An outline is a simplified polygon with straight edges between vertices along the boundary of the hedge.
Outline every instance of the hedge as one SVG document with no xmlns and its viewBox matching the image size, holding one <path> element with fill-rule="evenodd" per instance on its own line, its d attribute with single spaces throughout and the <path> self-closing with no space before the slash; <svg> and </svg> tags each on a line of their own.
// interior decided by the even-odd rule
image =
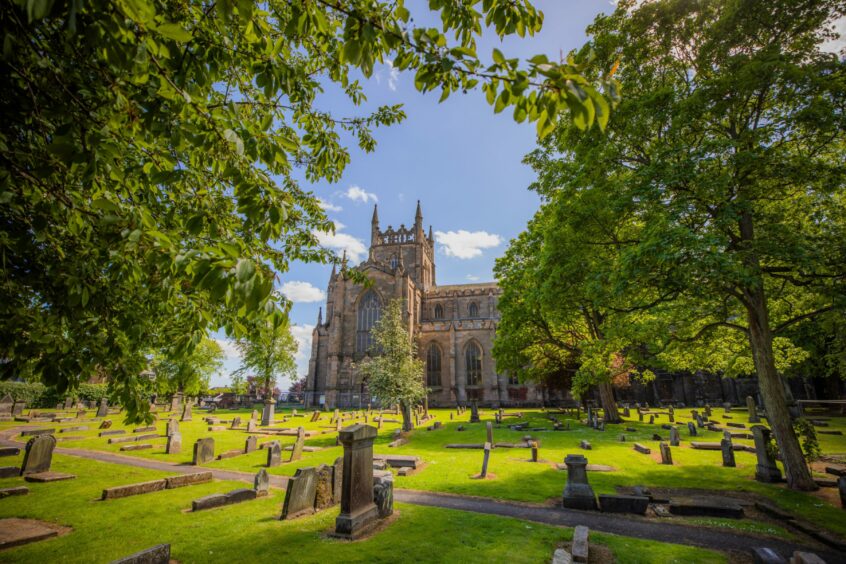
<svg viewBox="0 0 846 564">
<path fill-rule="evenodd" d="M 80 384 L 78 388 L 72 392 L 60 394 L 55 388 L 50 388 L 40 383 L 6 382 L 0 382 L 0 397 L 5 397 L 8 393 L 16 402 L 21 401 L 26 402 L 27 406 L 37 408 L 53 408 L 58 404 L 64 402 L 65 397 L 69 396 L 80 401 L 98 401 L 104 397 L 108 397 L 108 386 L 104 384 Z"/>
</svg>

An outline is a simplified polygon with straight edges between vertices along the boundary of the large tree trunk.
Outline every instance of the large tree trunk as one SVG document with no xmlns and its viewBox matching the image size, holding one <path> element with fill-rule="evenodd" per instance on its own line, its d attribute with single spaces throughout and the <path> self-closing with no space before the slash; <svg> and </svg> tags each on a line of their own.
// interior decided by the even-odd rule
<svg viewBox="0 0 846 564">
<path fill-rule="evenodd" d="M 402 430 L 405 432 L 411 431 L 413 428 L 411 414 L 411 409 L 409 404 L 404 401 L 400 401 L 400 409 L 402 414 L 403 422 Z"/>
<path fill-rule="evenodd" d="M 598 386 L 602 406 L 604 413 L 604 421 L 607 423 L 619 423 L 622 421 L 619 415 L 617 405 L 614 396 L 613 387 L 611 383 L 603 383 Z"/>
<path fill-rule="evenodd" d="M 775 367 L 771 331 L 769 325 L 767 306 L 763 288 L 759 288 L 746 294 L 750 302 L 747 306 L 747 313 L 749 329 L 749 339 L 758 379 L 759 388 L 766 411 L 768 421 L 778 446 L 785 472 L 788 485 L 791 489 L 810 491 L 819 489 L 811 475 L 792 425 L 784 384 Z"/>
</svg>

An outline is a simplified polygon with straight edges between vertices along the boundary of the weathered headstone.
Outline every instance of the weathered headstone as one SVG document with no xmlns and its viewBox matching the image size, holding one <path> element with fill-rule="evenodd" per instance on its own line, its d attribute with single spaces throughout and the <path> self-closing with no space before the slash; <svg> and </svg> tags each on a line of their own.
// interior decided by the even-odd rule
<svg viewBox="0 0 846 564">
<path fill-rule="evenodd" d="M 256 421 L 258 418 L 258 414 L 257 410 L 254 409 L 251 414 L 251 419 L 252 421 Z"/>
<path fill-rule="evenodd" d="M 101 398 L 96 415 L 96 417 L 104 417 L 108 415 L 108 402 L 106 398 Z"/>
<path fill-rule="evenodd" d="M 487 442 L 491 443 L 492 446 L 494 444 L 493 437 L 493 429 L 492 422 L 488 421 L 486 423 Z"/>
<path fill-rule="evenodd" d="M 538 462 L 538 454 L 539 456 L 538 449 L 538 442 L 536 441 L 532 441 L 531 444 L 531 458 L 532 462 Z"/>
<path fill-rule="evenodd" d="M 215 456 L 214 453 L 215 444 L 213 438 L 201 438 L 196 441 L 193 448 L 193 456 L 192 465 L 198 465 L 213 461 Z"/>
<path fill-rule="evenodd" d="M 580 525 L 575 527 L 573 534 L 573 538 L 571 550 L 574 562 L 580 563 L 584 563 L 588 562 L 589 556 L 589 545 L 588 541 L 589 535 L 589 529 L 585 526 Z"/>
<path fill-rule="evenodd" d="M 266 470 L 262 467 L 256 475 L 254 479 L 254 488 L 257 497 L 267 496 L 269 492 L 269 476 Z"/>
<path fill-rule="evenodd" d="M 255 420 L 251 419 L 252 420 L 248 421 L 247 428 L 247 432 L 252 433 L 258 432 L 257 422 Z"/>
<path fill-rule="evenodd" d="M 182 439 L 180 432 L 174 432 L 167 437 L 166 450 L 166 454 L 177 454 L 181 453 Z"/>
<path fill-rule="evenodd" d="M 373 484 L 373 498 L 378 510 L 378 514 L 379 518 L 385 518 L 390 516 L 393 512 L 393 474 L 388 471 L 382 472 L 374 473 Z"/>
<path fill-rule="evenodd" d="M 754 398 L 751 395 L 746 397 L 747 410 L 749 415 L 749 423 L 760 423 L 760 418 L 757 412 L 757 408 L 756 403 Z"/>
<path fill-rule="evenodd" d="M 319 511 L 335 504 L 333 481 L 333 467 L 324 464 L 317 467 L 316 472 L 316 489 L 314 507 L 315 511 Z"/>
<path fill-rule="evenodd" d="M 697 436 L 697 431 L 696 426 L 692 423 L 694 422 L 688 422 L 687 426 L 688 426 L 689 435 L 692 436 Z"/>
<path fill-rule="evenodd" d="M 174 393 L 171 399 L 170 411 L 173 413 L 178 413 L 180 409 L 181 403 L 181 393 Z"/>
<path fill-rule="evenodd" d="M 287 488 L 281 518 L 283 520 L 295 518 L 299 516 L 313 513 L 315 501 L 317 476 L 315 468 L 311 467 L 297 469 L 295 475 L 288 480 Z"/>
<path fill-rule="evenodd" d="M 291 455 L 289 461 L 292 462 L 298 460 L 302 457 L 302 454 L 304 446 L 305 435 L 305 431 L 303 427 L 299 427 L 297 431 L 297 436 L 291 451 Z"/>
<path fill-rule="evenodd" d="M 588 482 L 586 467 L 588 463 L 587 459 L 583 455 L 571 454 L 566 456 L 564 461 L 567 467 L 568 474 L 566 484 L 563 493 L 563 506 L 567 508 L 578 509 L 592 510 L 597 508 L 596 496 Z"/>
<path fill-rule="evenodd" d="M 373 500 L 373 442 L 377 435 L 377 430 L 370 426 L 356 424 L 341 430 L 340 439 L 344 449 L 341 507 L 340 514 L 336 520 L 336 535 L 348 538 L 355 538 L 363 534 L 378 517 L 378 509 Z"/>
<path fill-rule="evenodd" d="M 278 441 L 273 441 L 268 445 L 267 450 L 267 467 L 275 467 L 281 465 L 281 446 Z"/>
<path fill-rule="evenodd" d="M 52 456 L 56 443 L 56 438 L 51 435 L 37 435 L 30 439 L 25 448 L 24 458 L 21 467 L 20 476 L 50 471 Z"/>
<path fill-rule="evenodd" d="M 487 474 L 490 456 L 490 452 L 492 448 L 492 444 L 489 442 L 485 442 L 483 449 L 483 460 L 481 472 L 478 476 L 480 478 L 486 478 Z"/>
<path fill-rule="evenodd" d="M 171 547 L 170 544 L 161 544 L 156 546 L 143 550 L 122 558 L 113 561 L 109 564 L 168 564 L 170 560 Z"/>
<path fill-rule="evenodd" d="M 473 401 L 471 405 L 471 410 L 470 423 L 476 423 L 480 422 L 480 420 L 478 410 L 478 406 L 476 401 Z"/>
<path fill-rule="evenodd" d="M 192 404 L 189 400 L 184 404 L 181 419 L 181 421 L 192 421 Z"/>
<path fill-rule="evenodd" d="M 753 432 L 757 461 L 755 478 L 759 481 L 764 482 L 777 482 L 781 481 L 781 473 L 772 457 L 768 447 L 770 442 L 770 438 L 771 432 L 768 428 L 761 425 L 754 425 L 751 429 Z"/>
<path fill-rule="evenodd" d="M 273 421 L 275 417 L 275 404 L 272 399 L 267 399 L 269 400 L 265 400 L 263 411 L 262 410 L 261 426 L 269 426 Z"/>
<path fill-rule="evenodd" d="M 179 433 L 179 428 L 178 421 L 174 418 L 170 418 L 167 423 L 166 434 L 168 437 L 174 434 Z"/>
<path fill-rule="evenodd" d="M 736 467 L 734 451 L 730 433 L 725 431 L 724 437 L 721 441 L 722 465 L 725 467 Z"/>
<path fill-rule="evenodd" d="M 670 429 L 669 439 L 670 441 L 670 446 L 679 446 L 680 442 L 680 435 L 677 427 L 674 424 Z"/>
<path fill-rule="evenodd" d="M 233 417 L 230 427 L 230 429 L 237 429 L 241 424 L 241 418 L 236 416 L 237 417 Z"/>
<path fill-rule="evenodd" d="M 662 461 L 661 463 L 665 465 L 673 465 L 672 457 L 670 447 L 667 443 L 663 441 L 659 443 L 659 448 L 661 456 Z"/>
<path fill-rule="evenodd" d="M 109 429 L 112 425 L 112 421 L 110 420 L 103 420 L 100 424 L 98 428 L 101 429 Z"/>
<path fill-rule="evenodd" d="M 257 447 L 257 436 L 248 436 L 245 442 L 245 446 L 244 453 L 249 453 L 255 451 Z"/>
</svg>

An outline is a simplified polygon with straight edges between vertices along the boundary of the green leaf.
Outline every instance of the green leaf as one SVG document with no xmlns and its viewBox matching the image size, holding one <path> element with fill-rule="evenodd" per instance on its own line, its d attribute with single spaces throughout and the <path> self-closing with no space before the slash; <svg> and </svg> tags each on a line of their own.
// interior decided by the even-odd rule
<svg viewBox="0 0 846 564">
<path fill-rule="evenodd" d="M 155 28 L 157 32 L 163 36 L 181 43 L 188 43 L 192 38 L 192 34 L 177 24 L 173 23 L 160 24 Z"/>
</svg>

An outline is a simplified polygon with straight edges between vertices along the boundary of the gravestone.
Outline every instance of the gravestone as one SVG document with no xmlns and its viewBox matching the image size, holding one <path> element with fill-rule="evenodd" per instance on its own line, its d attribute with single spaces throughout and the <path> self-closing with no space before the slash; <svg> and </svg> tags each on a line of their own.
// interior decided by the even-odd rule
<svg viewBox="0 0 846 564">
<path fill-rule="evenodd" d="M 705 424 L 704 419 L 701 415 L 697 414 L 695 418 L 696 422 L 696 426 L 699 428 L 704 428 Z"/>
<path fill-rule="evenodd" d="M 661 456 L 662 461 L 661 463 L 665 465 L 673 465 L 672 457 L 670 447 L 667 443 L 663 441 L 659 443 L 659 448 Z"/>
<path fill-rule="evenodd" d="M 70 410 L 73 406 L 73 398 L 69 397 L 65 397 L 63 409 L 66 411 Z"/>
<path fill-rule="evenodd" d="M 259 470 L 259 471 L 254 478 L 254 488 L 257 497 L 262 497 L 268 495 L 269 491 L 269 476 L 266 470 L 263 468 Z"/>
<path fill-rule="evenodd" d="M 182 438 L 180 432 L 174 432 L 168 436 L 167 440 L 166 449 L 166 454 L 177 454 L 181 453 Z"/>
<path fill-rule="evenodd" d="M 7 393 L 0 401 L 0 415 L 4 418 L 11 418 L 13 414 L 14 405 L 14 401 L 10 394 Z"/>
<path fill-rule="evenodd" d="M 730 433 L 725 431 L 724 437 L 721 441 L 722 465 L 725 467 L 736 467 L 734 451 Z"/>
<path fill-rule="evenodd" d="M 653 416 L 655 415 L 650 415 L 650 417 L 648 423 L 650 424 L 654 424 L 655 417 Z"/>
<path fill-rule="evenodd" d="M 704 410 L 705 416 L 709 417 L 712 415 L 712 411 L 710 405 L 711 404 L 706 403 L 704 407 Z"/>
<path fill-rule="evenodd" d="M 237 429 L 241 424 L 241 418 L 239 417 L 234 417 L 231 424 L 230 429 Z"/>
<path fill-rule="evenodd" d="M 532 462 L 538 462 L 538 442 L 536 441 L 532 441 L 531 443 L 532 459 L 531 457 Z"/>
<path fill-rule="evenodd" d="M 96 417 L 103 417 L 107 416 L 108 412 L 108 402 L 106 398 L 101 398 L 96 415 Z"/>
<path fill-rule="evenodd" d="M 263 411 L 262 410 L 261 426 L 269 426 L 273 422 L 275 415 L 275 404 L 272 399 L 267 399 L 269 400 L 265 400 Z"/>
<path fill-rule="evenodd" d="M 760 418 L 757 412 L 756 404 L 754 399 L 751 395 L 746 397 L 747 410 L 749 415 L 749 423 L 760 423 Z"/>
<path fill-rule="evenodd" d="M 374 473 L 373 484 L 373 496 L 374 502 L 378 509 L 378 514 L 379 518 L 386 518 L 393 514 L 393 474 L 388 471 L 382 472 Z"/>
<path fill-rule="evenodd" d="M 171 548 L 170 544 L 161 544 L 156 546 L 143 550 L 122 558 L 113 561 L 109 564 L 167 564 L 170 562 Z"/>
<path fill-rule="evenodd" d="M 272 441 L 267 447 L 267 467 L 278 467 L 281 463 L 281 447 L 278 441 Z"/>
<path fill-rule="evenodd" d="M 491 443 L 492 446 L 494 444 L 493 437 L 493 427 L 491 422 L 487 420 L 486 424 L 487 442 Z"/>
<path fill-rule="evenodd" d="M 336 504 L 340 502 L 342 493 L 343 475 L 343 457 L 338 457 L 333 464 L 333 498 Z"/>
<path fill-rule="evenodd" d="M 215 449 L 214 439 L 209 437 L 210 438 L 201 438 L 196 441 L 193 448 L 193 457 L 192 464 L 195 465 L 205 464 L 214 460 L 214 447 Z"/>
<path fill-rule="evenodd" d="M 781 481 L 781 473 L 770 453 L 768 448 L 771 432 L 768 428 L 761 425 L 754 425 L 751 429 L 753 432 L 757 461 L 755 478 L 759 481 L 764 482 L 777 482 Z"/>
<path fill-rule="evenodd" d="M 335 504 L 336 502 L 333 496 L 334 491 L 333 482 L 333 467 L 322 463 L 316 470 L 316 489 L 314 507 L 315 511 L 319 511 Z"/>
<path fill-rule="evenodd" d="M 182 415 L 180 420 L 184 422 L 187 421 L 192 421 L 192 403 L 188 400 L 183 407 Z"/>
<path fill-rule="evenodd" d="M 251 419 L 252 421 L 256 421 L 258 418 L 258 414 L 257 410 L 254 409 L 251 414 Z"/>
<path fill-rule="evenodd" d="M 564 462 L 567 467 L 567 481 L 564 489 L 562 498 L 564 508 L 591 510 L 598 508 L 595 495 L 588 481 L 586 467 L 588 463 L 587 459 L 582 455 L 574 454 L 566 455 Z"/>
<path fill-rule="evenodd" d="M 181 399 L 181 393 L 177 393 L 172 396 L 170 408 L 170 412 L 174 413 L 178 413 L 180 409 Z"/>
<path fill-rule="evenodd" d="M 311 467 L 307 467 L 298 469 L 293 477 L 288 480 L 287 488 L 281 518 L 283 520 L 292 519 L 302 515 L 310 514 L 314 512 L 314 507 L 316 491 L 316 484 L 317 478 L 315 468 Z"/>
<path fill-rule="evenodd" d="M 639 410 L 638 411 L 639 422 L 643 422 L 644 418 L 643 412 Z"/>
<path fill-rule="evenodd" d="M 373 442 L 377 435 L 377 430 L 370 426 L 355 424 L 340 431 L 340 440 L 344 448 L 341 506 L 340 514 L 336 520 L 335 534 L 342 537 L 352 539 L 362 535 L 378 517 L 378 509 L 373 500 Z"/>
<path fill-rule="evenodd" d="M 299 427 L 297 431 L 297 436 L 294 445 L 293 445 L 289 462 L 291 462 L 301 459 L 304 445 L 305 435 L 305 431 L 303 427 Z"/>
<path fill-rule="evenodd" d="M 23 476 L 49 471 L 51 465 L 53 450 L 56 444 L 56 438 L 51 435 L 37 435 L 30 439 L 25 448 L 24 458 L 21 467 L 20 475 Z"/>
<path fill-rule="evenodd" d="M 249 453 L 255 451 L 257 447 L 257 437 L 253 436 L 249 436 L 245 441 L 245 445 L 244 454 Z"/>
<path fill-rule="evenodd" d="M 480 478 L 484 478 L 487 476 L 487 472 L 489 463 L 490 453 L 492 445 L 489 441 L 484 444 L 483 451 L 484 449 L 482 468 L 480 474 L 477 476 Z"/>
<path fill-rule="evenodd" d="M 253 433 L 258 432 L 257 423 L 255 420 L 251 419 L 252 420 L 248 421 L 247 428 L 247 432 L 249 433 Z"/>
<path fill-rule="evenodd" d="M 179 433 L 179 428 L 178 421 L 174 418 L 168 419 L 166 430 L 166 435 L 169 437 L 174 434 Z"/>
<path fill-rule="evenodd" d="M 680 440 L 680 435 L 677 427 L 674 424 L 670 429 L 670 433 L 669 437 L 670 441 L 670 446 L 679 446 Z"/>
<path fill-rule="evenodd" d="M 478 410 L 478 406 L 476 401 L 474 401 L 471 405 L 471 410 L 470 423 L 476 423 L 480 422 L 480 420 Z"/>
<path fill-rule="evenodd" d="M 697 431 L 696 426 L 692 423 L 694 422 L 688 422 L 687 426 L 688 426 L 689 435 L 692 436 L 697 436 Z"/>
</svg>

